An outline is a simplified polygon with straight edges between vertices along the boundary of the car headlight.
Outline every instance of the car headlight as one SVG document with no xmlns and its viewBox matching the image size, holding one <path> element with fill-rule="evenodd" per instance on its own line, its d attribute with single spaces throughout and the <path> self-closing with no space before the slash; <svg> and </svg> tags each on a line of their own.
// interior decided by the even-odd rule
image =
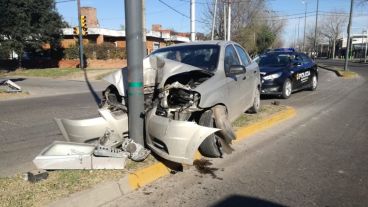
<svg viewBox="0 0 368 207">
<path fill-rule="evenodd" d="M 282 72 L 278 72 L 280 73 L 276 73 L 269 75 L 263 77 L 264 80 L 270 80 L 278 78 L 282 75 Z"/>
</svg>

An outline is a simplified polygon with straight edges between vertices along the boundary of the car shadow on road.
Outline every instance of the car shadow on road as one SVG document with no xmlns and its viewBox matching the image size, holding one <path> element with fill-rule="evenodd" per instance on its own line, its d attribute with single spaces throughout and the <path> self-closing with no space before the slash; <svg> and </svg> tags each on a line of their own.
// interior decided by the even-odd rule
<svg viewBox="0 0 368 207">
<path fill-rule="evenodd" d="M 232 195 L 222 200 L 217 203 L 213 205 L 210 206 L 213 207 L 230 207 L 228 206 L 235 207 L 242 206 L 261 207 L 287 207 L 284 205 L 280 204 L 262 199 L 253 197 L 236 195 Z"/>
</svg>

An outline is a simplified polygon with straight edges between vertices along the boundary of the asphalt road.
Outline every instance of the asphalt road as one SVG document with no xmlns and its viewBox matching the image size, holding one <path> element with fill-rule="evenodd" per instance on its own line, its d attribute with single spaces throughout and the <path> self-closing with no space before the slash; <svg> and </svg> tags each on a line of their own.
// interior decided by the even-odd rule
<svg viewBox="0 0 368 207">
<path fill-rule="evenodd" d="M 255 135 L 238 144 L 234 153 L 222 159 L 210 159 L 205 162 L 200 163 L 184 172 L 171 175 L 139 190 L 105 205 L 109 206 L 257 206 L 368 206 L 368 112 L 367 108 L 368 96 L 367 67 L 363 66 L 353 69 L 362 75 L 358 78 L 354 79 L 337 78 L 333 73 L 321 70 L 320 83 L 318 90 L 314 92 L 303 91 L 293 94 L 289 100 L 280 102 L 294 106 L 297 110 L 297 116 L 290 120 Z M 273 100 L 269 99 L 262 102 L 266 103 Z"/>
<path fill-rule="evenodd" d="M 320 69 L 320 84 L 317 92 L 305 91 L 294 93 L 289 100 L 278 99 L 282 104 L 291 105 L 297 109 L 297 117 L 255 135 L 235 146 L 236 151 L 222 159 L 209 160 L 183 172 L 171 175 L 139 190 L 110 203 L 106 206 L 237 206 L 276 206 L 280 205 L 291 206 L 368 206 L 368 200 L 368 126 L 368 113 L 366 109 L 368 98 L 367 67 L 354 68 L 362 75 L 356 79 L 344 79 L 336 77 L 334 73 Z M 31 161 L 42 149 L 53 141 L 63 139 L 52 119 L 54 117 L 65 117 L 72 118 L 91 117 L 97 114 L 94 98 L 88 93 L 0 102 L 0 172 L 2 176 L 26 171 L 33 168 Z M 261 102 L 265 104 L 275 99 L 266 99 Z"/>
<path fill-rule="evenodd" d="M 45 147 L 50 144 L 55 140 L 63 140 L 65 141 L 53 120 L 54 117 L 73 118 L 90 117 L 97 116 L 97 106 L 93 97 L 90 93 L 55 96 L 7 101 L 0 102 L 0 161 L 0 176 L 10 176 L 18 173 L 25 172 L 35 168 L 31 162 L 36 155 Z"/>
</svg>

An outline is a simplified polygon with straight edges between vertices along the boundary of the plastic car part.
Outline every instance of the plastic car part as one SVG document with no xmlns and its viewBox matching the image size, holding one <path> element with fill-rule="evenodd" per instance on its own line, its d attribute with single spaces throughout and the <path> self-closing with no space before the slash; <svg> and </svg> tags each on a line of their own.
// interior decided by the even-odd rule
<svg viewBox="0 0 368 207">
<path fill-rule="evenodd" d="M 147 133 L 146 141 L 151 150 L 161 157 L 168 160 L 175 162 L 187 164 L 193 164 L 194 156 L 200 145 L 209 135 L 218 131 L 220 129 L 201 126 L 194 122 L 173 120 L 172 119 L 156 115 L 156 108 L 153 108 L 147 115 L 146 131 Z"/>
<path fill-rule="evenodd" d="M 103 108 L 98 110 L 101 116 L 101 117 L 89 119 L 79 120 L 60 119 L 54 118 L 60 130 L 67 141 L 82 143 L 84 143 L 90 140 L 98 138 L 104 136 L 107 130 L 113 130 L 117 136 L 115 141 L 122 141 L 123 132 L 125 134 L 128 130 L 128 117 L 126 113 L 122 113 L 114 115 L 107 109 Z M 114 144 L 114 141 L 109 142 Z"/>
<path fill-rule="evenodd" d="M 210 134 L 201 144 L 198 150 L 202 153 L 201 154 L 207 157 L 222 157 L 223 152 L 222 151 L 221 144 L 219 140 L 220 139 L 218 135 L 214 134 Z M 214 119 L 212 110 L 208 110 L 204 112 L 203 112 L 200 118 L 199 123 L 200 125 L 210 127 L 214 127 Z"/>
<path fill-rule="evenodd" d="M 124 169 L 126 160 L 128 155 L 123 153 L 121 157 L 97 157 L 92 154 L 95 150 L 95 146 L 88 144 L 65 142 L 55 141 L 50 145 L 43 150 L 33 161 L 38 169 L 46 169 L 50 170 L 59 169 Z"/>
<path fill-rule="evenodd" d="M 126 140 L 125 138 L 122 144 L 122 148 L 124 151 L 129 153 L 129 158 L 133 160 L 133 161 L 137 161 L 137 162 L 145 160 L 150 153 L 150 150 L 146 149 L 141 145 L 137 143 L 136 143 L 131 139 L 127 138 Z"/>
<path fill-rule="evenodd" d="M 236 136 L 233 130 L 230 122 L 228 119 L 227 113 L 226 111 L 226 107 L 222 105 L 216 105 L 216 106 L 212 108 L 215 120 L 216 126 L 216 127 L 221 129 L 220 133 L 222 138 L 224 139 L 225 143 L 229 144 L 234 140 L 236 139 Z"/>
<path fill-rule="evenodd" d="M 7 87 L 7 92 L 22 92 L 22 91 L 21 87 L 12 81 L 10 80 L 5 80 L 0 82 L 0 86 L 3 85 Z"/>
</svg>

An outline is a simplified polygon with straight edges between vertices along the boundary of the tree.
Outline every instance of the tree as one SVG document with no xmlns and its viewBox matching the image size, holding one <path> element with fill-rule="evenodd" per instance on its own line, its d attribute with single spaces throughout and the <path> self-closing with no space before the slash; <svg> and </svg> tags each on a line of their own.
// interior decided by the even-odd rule
<svg viewBox="0 0 368 207">
<path fill-rule="evenodd" d="M 277 43 L 278 46 L 281 42 L 280 37 L 285 24 L 284 20 L 276 19 L 275 17 L 275 13 L 267 9 L 266 0 L 248 0 L 246 1 L 232 1 L 231 6 L 232 9 L 231 14 L 231 32 L 232 40 L 240 44 L 251 54 L 262 52 L 266 49 L 272 47 Z M 215 16 L 216 20 L 214 35 L 215 39 L 224 39 L 224 5 L 223 1 L 218 0 L 217 11 Z M 211 29 L 214 7 L 214 0 L 213 0 L 208 5 L 208 9 L 202 21 L 206 23 L 209 32 Z M 262 33 L 266 31 L 266 35 Z"/>
<path fill-rule="evenodd" d="M 25 50 L 35 50 L 40 49 L 42 45 L 47 43 L 50 44 L 51 49 L 54 50 L 58 47 L 61 36 L 61 28 L 66 26 L 61 17 L 57 12 L 55 8 L 55 2 L 52 0 L 0 0 L 0 45 L 18 53 L 18 67 L 21 67 L 22 56 L 23 56 Z"/>
<path fill-rule="evenodd" d="M 263 52 L 271 46 L 274 42 L 276 38 L 276 37 L 275 33 L 271 30 L 271 28 L 266 25 L 263 25 L 260 30 L 257 36 L 257 38 L 258 52 Z"/>
<path fill-rule="evenodd" d="M 348 20 L 348 16 L 339 14 L 339 12 L 334 12 L 337 13 L 326 17 L 322 22 L 321 31 L 320 31 L 322 35 L 329 39 L 329 42 L 333 43 L 332 44 L 332 57 L 335 58 L 336 42 L 339 37 L 343 31 L 343 30 L 346 26 Z"/>
</svg>

